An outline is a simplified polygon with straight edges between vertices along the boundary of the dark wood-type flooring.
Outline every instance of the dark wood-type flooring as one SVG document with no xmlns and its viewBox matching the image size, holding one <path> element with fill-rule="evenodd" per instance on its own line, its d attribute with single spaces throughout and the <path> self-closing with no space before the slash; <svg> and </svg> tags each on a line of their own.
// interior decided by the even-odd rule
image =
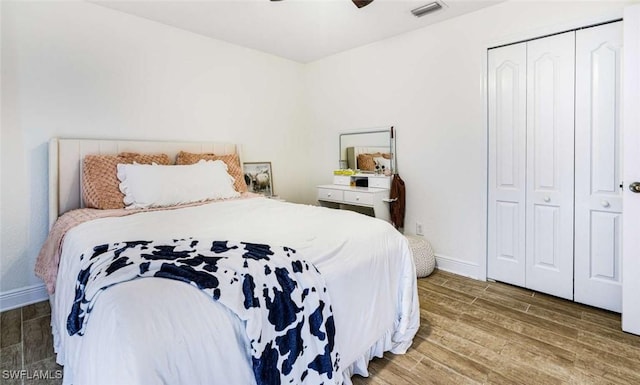
<svg viewBox="0 0 640 385">
<path fill-rule="evenodd" d="M 25 384 L 62 384 L 57 371 L 63 368 L 56 364 L 53 349 L 53 339 L 50 324 L 50 309 L 48 300 L 16 309 L 0 313 L 0 384 Z M 13 375 L 20 378 L 10 378 L 8 371 L 13 371 Z M 17 374 L 18 370 L 25 370 L 24 375 Z M 57 377 L 43 380 L 42 376 Z"/>
<path fill-rule="evenodd" d="M 385 354 L 383 358 L 375 359 L 369 364 L 370 378 L 353 376 L 354 385 L 372 384 L 407 385 L 442 384 L 640 384 L 640 337 L 621 332 L 620 315 L 504 284 L 491 282 L 482 282 L 437 270 L 431 276 L 418 280 L 421 314 L 421 325 L 412 347 L 406 355 Z M 2 377 L 3 370 L 50 371 L 58 370 L 53 354 L 48 301 L 1 313 L 0 318 L 0 384 L 60 384 L 60 380 L 40 380 L 36 379 L 10 380 Z"/>
<path fill-rule="evenodd" d="M 621 315 L 501 283 L 477 281 L 437 270 L 431 276 L 418 280 L 421 314 L 421 325 L 412 347 L 406 355 L 398 356 L 388 353 L 381 359 L 375 359 L 369 364 L 370 378 L 354 376 L 354 385 L 367 384 L 519 384 L 640 384 L 640 337 L 621 332 Z"/>
</svg>

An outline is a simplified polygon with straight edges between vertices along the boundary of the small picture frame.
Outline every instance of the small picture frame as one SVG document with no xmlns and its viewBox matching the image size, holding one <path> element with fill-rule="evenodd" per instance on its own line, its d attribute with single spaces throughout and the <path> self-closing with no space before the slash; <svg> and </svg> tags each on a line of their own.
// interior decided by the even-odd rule
<svg viewBox="0 0 640 385">
<path fill-rule="evenodd" d="M 272 171 L 271 162 L 243 162 L 244 174 L 244 178 L 248 188 L 248 191 L 264 195 L 269 197 L 274 195 Z"/>
</svg>

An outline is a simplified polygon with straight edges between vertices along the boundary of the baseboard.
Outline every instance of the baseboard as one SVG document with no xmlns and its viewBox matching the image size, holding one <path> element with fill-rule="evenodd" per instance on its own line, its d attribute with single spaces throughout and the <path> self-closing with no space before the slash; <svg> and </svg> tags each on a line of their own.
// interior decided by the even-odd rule
<svg viewBox="0 0 640 385">
<path fill-rule="evenodd" d="M 456 274 L 468 277 L 475 279 L 480 279 L 484 275 L 480 273 L 480 266 L 476 264 L 467 261 L 463 261 L 452 257 L 436 254 L 436 267 L 439 269 Z"/>
<path fill-rule="evenodd" d="M 0 312 L 17 308 L 46 300 L 49 298 L 46 288 L 44 284 L 38 284 L 40 285 L 35 285 L 0 293 Z"/>
</svg>

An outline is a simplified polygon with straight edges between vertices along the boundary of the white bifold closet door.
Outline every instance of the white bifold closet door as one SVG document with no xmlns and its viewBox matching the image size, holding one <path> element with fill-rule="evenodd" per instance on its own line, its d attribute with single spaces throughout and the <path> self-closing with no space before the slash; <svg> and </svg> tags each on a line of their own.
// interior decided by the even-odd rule
<svg viewBox="0 0 640 385">
<path fill-rule="evenodd" d="M 526 133 L 527 137 L 526 227 L 526 287 L 567 299 L 573 299 L 573 269 L 574 129 L 574 88 L 575 32 L 569 32 L 527 42 L 527 118 Z"/>
<path fill-rule="evenodd" d="M 556 296 L 615 311 L 621 311 L 622 184 L 620 115 L 621 97 L 622 21 L 568 32 L 492 49 L 488 53 L 488 125 L 489 129 L 488 212 L 488 278 L 522 286 Z"/>
<path fill-rule="evenodd" d="M 574 31 L 493 49 L 488 52 L 489 185 L 488 236 L 488 278 L 521 286 L 573 300 L 573 236 L 574 152 Z"/>
<path fill-rule="evenodd" d="M 622 219 L 621 117 L 622 21 L 576 31 L 576 70 L 575 205 L 575 280 L 574 294 L 575 301 L 621 313 L 621 271 Z"/>
<path fill-rule="evenodd" d="M 525 215 L 526 157 L 526 43 L 521 43 L 490 50 L 488 54 L 488 72 L 489 166 L 488 255 L 488 278 L 525 287 Z"/>
</svg>

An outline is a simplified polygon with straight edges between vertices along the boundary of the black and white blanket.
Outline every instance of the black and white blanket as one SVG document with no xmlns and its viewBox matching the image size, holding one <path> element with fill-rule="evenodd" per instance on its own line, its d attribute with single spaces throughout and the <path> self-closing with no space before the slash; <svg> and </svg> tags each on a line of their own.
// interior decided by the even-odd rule
<svg viewBox="0 0 640 385">
<path fill-rule="evenodd" d="M 335 328 L 329 297 L 324 280 L 315 266 L 297 257 L 296 250 L 286 247 L 277 247 L 261 244 L 211 240 L 181 239 L 165 242 L 143 241 L 120 242 L 100 245 L 81 255 L 82 267 L 77 278 L 74 303 L 67 320 L 68 335 L 83 335 L 92 309 L 100 293 L 113 285 L 139 278 L 158 277 L 182 281 L 195 286 L 234 312 L 245 324 L 251 347 L 253 370 L 258 385 L 284 384 L 340 384 L 339 356 L 334 345 Z"/>
</svg>

